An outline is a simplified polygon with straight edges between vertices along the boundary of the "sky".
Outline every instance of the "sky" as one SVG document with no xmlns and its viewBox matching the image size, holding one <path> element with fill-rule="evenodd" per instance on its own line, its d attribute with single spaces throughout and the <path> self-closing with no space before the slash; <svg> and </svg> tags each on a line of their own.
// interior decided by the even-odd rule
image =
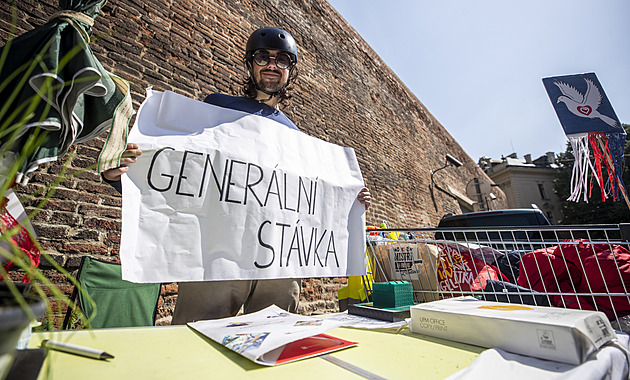
<svg viewBox="0 0 630 380">
<path fill-rule="evenodd" d="M 620 121 L 630 124 L 630 0 L 539 0 L 517 1 L 495 0 L 329 0 L 329 2 L 362 37 L 457 141 L 475 162 L 484 156 L 498 159 L 515 152 L 520 157 L 528 153 L 536 158 L 550 151 L 557 153 L 565 151 L 567 139 L 542 83 L 542 78 L 591 72 L 595 73 Z"/>
</svg>

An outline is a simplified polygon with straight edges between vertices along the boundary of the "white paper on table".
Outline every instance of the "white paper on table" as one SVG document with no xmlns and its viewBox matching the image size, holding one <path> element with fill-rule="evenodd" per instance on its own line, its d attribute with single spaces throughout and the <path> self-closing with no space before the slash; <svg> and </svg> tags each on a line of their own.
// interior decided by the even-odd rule
<svg viewBox="0 0 630 380">
<path fill-rule="evenodd" d="M 305 316 L 289 313 L 274 305 L 273 305 L 258 312 L 227 318 L 215 320 L 208 320 L 188 323 L 189 326 L 215 341 L 251 360 L 259 364 L 270 366 L 277 365 L 276 361 L 282 353 L 282 349 L 290 343 L 317 336 L 331 329 L 341 326 L 341 322 L 337 321 Z M 325 353 L 348 347 L 357 343 L 344 341 L 330 336 L 320 338 L 331 343 Z M 294 360 L 302 359 L 314 355 L 299 355 Z"/>
<path fill-rule="evenodd" d="M 393 322 L 375 319 L 358 315 L 350 314 L 346 311 L 338 313 L 321 315 L 322 317 L 339 322 L 344 327 L 348 327 L 360 329 L 375 329 L 398 328 L 408 325 L 408 321 L 405 320 Z"/>
</svg>

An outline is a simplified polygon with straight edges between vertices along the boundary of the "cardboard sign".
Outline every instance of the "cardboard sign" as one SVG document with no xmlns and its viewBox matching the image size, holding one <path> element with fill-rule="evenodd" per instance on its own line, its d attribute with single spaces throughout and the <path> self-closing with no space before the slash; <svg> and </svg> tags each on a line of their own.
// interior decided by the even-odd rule
<svg viewBox="0 0 630 380">
<path fill-rule="evenodd" d="M 378 261 L 377 267 L 382 268 L 376 271 L 375 282 L 398 281 L 408 281 L 412 283 L 416 302 L 425 302 L 439 299 L 437 291 L 438 287 L 437 273 L 438 263 L 438 250 L 436 246 L 428 244 L 418 243 L 403 243 L 379 244 L 371 245 L 370 249 L 374 250 L 373 255 Z"/>
<path fill-rule="evenodd" d="M 319 140 L 264 117 L 215 106 L 169 92 L 161 93 L 150 91 L 141 108 L 128 140 L 138 144 L 144 152 L 123 177 L 123 227 L 120 253 L 124 280 L 136 282 L 155 282 L 353 276 L 366 274 L 364 208 L 355 198 L 364 184 L 354 150 Z"/>
<path fill-rule="evenodd" d="M 486 263 L 482 260 L 472 255 L 470 251 L 463 246 L 453 247 L 447 244 L 438 244 L 440 251 L 438 270 L 437 274 L 439 287 L 443 297 L 451 297 L 461 295 L 460 291 L 481 291 L 485 288 L 487 280 L 507 280 L 495 266 Z"/>
</svg>

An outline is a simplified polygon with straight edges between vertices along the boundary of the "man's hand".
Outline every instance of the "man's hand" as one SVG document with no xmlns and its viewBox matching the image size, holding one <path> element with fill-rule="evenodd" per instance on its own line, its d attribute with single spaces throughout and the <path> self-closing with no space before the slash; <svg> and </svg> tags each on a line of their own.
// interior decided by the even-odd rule
<svg viewBox="0 0 630 380">
<path fill-rule="evenodd" d="M 360 203 L 364 205 L 366 209 L 367 210 L 371 202 L 371 195 L 368 188 L 367 187 L 363 187 L 357 197 L 357 199 Z"/>
<path fill-rule="evenodd" d="M 128 165 L 137 162 L 137 156 L 140 156 L 142 152 L 139 148 L 137 144 L 133 143 L 128 143 L 120 162 L 120 166 L 116 168 L 107 170 L 102 173 L 103 177 L 107 180 L 112 182 L 119 181 L 122 174 L 129 170 Z"/>
</svg>

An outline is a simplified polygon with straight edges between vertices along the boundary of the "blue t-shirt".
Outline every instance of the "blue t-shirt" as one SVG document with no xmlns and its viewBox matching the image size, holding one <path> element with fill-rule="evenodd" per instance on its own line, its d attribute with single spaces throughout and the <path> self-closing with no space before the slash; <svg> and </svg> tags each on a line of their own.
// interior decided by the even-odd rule
<svg viewBox="0 0 630 380">
<path fill-rule="evenodd" d="M 246 97 L 239 97 L 217 93 L 208 95 L 203 102 L 222 107 L 245 112 L 269 118 L 282 124 L 292 129 L 299 130 L 299 128 L 280 111 L 256 100 Z"/>
</svg>

